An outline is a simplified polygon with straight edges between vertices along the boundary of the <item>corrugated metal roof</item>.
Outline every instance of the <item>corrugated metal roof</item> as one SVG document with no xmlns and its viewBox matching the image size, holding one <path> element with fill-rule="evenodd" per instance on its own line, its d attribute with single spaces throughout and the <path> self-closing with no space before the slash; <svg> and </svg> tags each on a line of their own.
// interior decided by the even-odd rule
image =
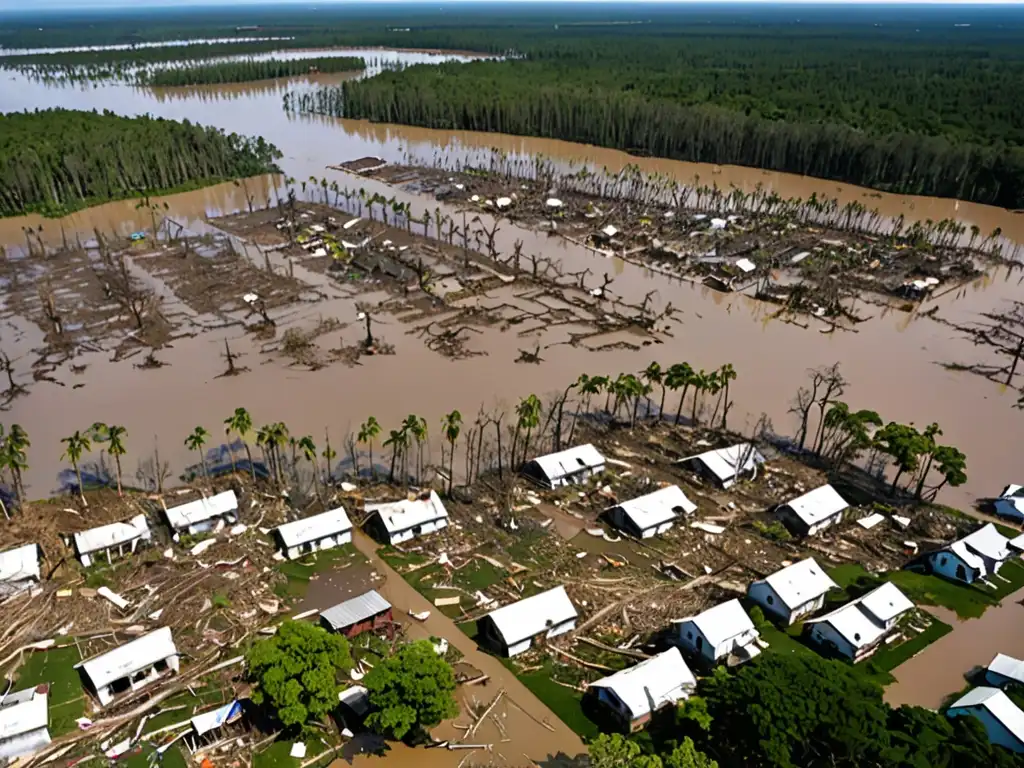
<svg viewBox="0 0 1024 768">
<path fill-rule="evenodd" d="M 167 510 L 166 515 L 169 524 L 176 530 L 182 530 L 192 525 L 237 511 L 238 506 L 237 499 L 233 490 L 229 490 L 210 497 L 196 500 Z"/>
<path fill-rule="evenodd" d="M 239 701 L 234 700 L 229 703 L 210 711 L 198 714 L 191 718 L 191 722 L 193 729 L 197 735 L 203 735 L 225 724 L 241 715 L 242 709 Z"/>
<path fill-rule="evenodd" d="M 970 691 L 951 705 L 947 713 L 950 716 L 957 716 L 955 710 L 963 708 L 980 707 L 984 708 L 1012 734 L 1019 740 L 1024 742 L 1024 714 L 1002 690 L 989 687 L 979 687 Z"/>
<path fill-rule="evenodd" d="M 986 669 L 990 671 L 1024 684 L 1024 662 L 1008 655 L 1000 653 L 997 653 Z"/>
<path fill-rule="evenodd" d="M 23 690 L 6 696 L 0 706 L 0 740 L 10 739 L 27 732 L 48 726 L 48 693 L 45 686 L 40 686 Z"/>
<path fill-rule="evenodd" d="M 794 512 L 806 525 L 810 526 L 829 518 L 847 508 L 848 504 L 842 497 L 830 484 L 826 484 L 787 502 L 786 506 L 790 507 Z"/>
<path fill-rule="evenodd" d="M 823 595 L 829 590 L 838 586 L 811 557 L 782 569 L 770 575 L 764 580 L 775 592 L 786 606 L 792 609 L 800 606 Z"/>
<path fill-rule="evenodd" d="M 546 631 L 551 627 L 559 625 L 576 618 L 578 614 L 562 585 L 549 590 L 501 607 L 488 614 L 508 647 Z"/>
<path fill-rule="evenodd" d="M 674 519 L 681 514 L 692 514 L 698 506 L 688 499 L 678 486 L 672 485 L 637 498 L 626 501 L 618 505 L 641 531 L 664 523 Z"/>
<path fill-rule="evenodd" d="M 371 504 L 364 504 L 366 512 L 377 512 L 389 534 L 407 530 L 416 526 L 448 517 L 448 513 L 436 491 L 431 491 L 427 499 L 410 500 L 406 499 L 394 502 Z"/>
<path fill-rule="evenodd" d="M 673 647 L 630 668 L 621 671 L 590 684 L 591 687 L 603 687 L 612 691 L 628 708 L 634 720 L 660 708 L 666 704 L 674 704 L 687 697 L 696 685 L 696 680 L 677 648 Z"/>
<path fill-rule="evenodd" d="M 764 463 L 765 459 L 759 452 L 748 443 L 743 443 L 707 452 L 681 460 L 686 461 L 697 459 L 701 461 L 714 476 L 718 478 L 720 482 L 726 482 L 734 478 L 739 473 L 753 470 L 757 463 Z"/>
<path fill-rule="evenodd" d="M 538 457 L 533 460 L 549 480 L 556 480 L 578 472 L 582 469 L 596 470 L 603 467 L 605 463 L 605 459 L 599 451 L 591 444 L 584 444 L 558 452 Z"/>
<path fill-rule="evenodd" d="M 914 608 L 914 604 L 894 583 L 887 582 L 856 600 L 876 618 L 880 621 L 887 622 Z"/>
<path fill-rule="evenodd" d="M 95 687 L 99 688 L 135 672 L 148 668 L 157 662 L 177 655 L 170 627 L 163 627 L 89 660 L 81 662 L 75 667 L 83 669 Z"/>
<path fill-rule="evenodd" d="M 321 612 L 321 617 L 327 621 L 336 631 L 370 618 L 390 609 L 391 605 L 375 590 L 370 591 Z"/>
<path fill-rule="evenodd" d="M 79 554 L 86 554 L 129 543 L 136 538 L 149 539 L 151 535 L 145 515 L 140 514 L 125 522 L 117 522 L 74 534 L 75 547 Z"/>
<path fill-rule="evenodd" d="M 276 529 L 286 547 L 292 547 L 321 539 L 327 536 L 335 535 L 352 529 L 352 525 L 344 508 L 340 507 L 329 511 L 306 518 L 281 525 Z"/>
<path fill-rule="evenodd" d="M 34 544 L 28 544 L 17 548 L 0 552 L 0 581 L 19 581 L 30 578 L 39 579 L 40 575 L 38 546 Z"/>
<path fill-rule="evenodd" d="M 715 647 L 728 640 L 756 629 L 738 599 L 733 599 L 713 607 L 687 620 L 694 623 L 711 646 Z"/>
</svg>

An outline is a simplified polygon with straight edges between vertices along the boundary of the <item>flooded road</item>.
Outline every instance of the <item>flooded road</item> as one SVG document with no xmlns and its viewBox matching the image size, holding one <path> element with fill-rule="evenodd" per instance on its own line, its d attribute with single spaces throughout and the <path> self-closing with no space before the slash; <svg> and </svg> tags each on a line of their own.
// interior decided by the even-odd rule
<svg viewBox="0 0 1024 768">
<path fill-rule="evenodd" d="M 23 424 L 33 441 L 26 480 L 31 496 L 44 496 L 57 487 L 61 438 L 98 420 L 128 427 L 128 465 L 148 456 L 158 435 L 161 454 L 177 471 L 188 461 L 183 437 L 198 423 L 218 435 L 221 421 L 240 405 L 249 409 L 257 423 L 285 420 L 293 434 L 321 436 L 328 426 L 335 441 L 373 414 L 386 430 L 411 412 L 425 417 L 436 435 L 442 414 L 454 408 L 473 415 L 480 405 L 510 408 L 522 395 L 558 391 L 582 373 L 636 372 L 655 359 L 665 365 L 683 361 L 708 370 L 730 362 L 738 371 L 732 427 L 752 426 L 763 411 L 783 434 L 795 430 L 788 407 L 808 368 L 840 361 L 851 384 L 845 397 L 852 407 L 877 409 L 886 420 L 941 423 L 945 440 L 968 454 L 968 484 L 942 494 L 947 503 L 965 506 L 1017 479 L 1022 413 L 1011 409 L 1015 393 L 972 375 L 945 370 L 941 362 L 977 362 L 982 352 L 931 320 L 869 306 L 862 313 L 874 317 L 853 332 L 821 333 L 770 319 L 773 307 L 742 296 L 722 294 L 690 283 L 679 283 L 617 259 L 604 260 L 586 250 L 502 223 L 496 244 L 506 253 L 521 239 L 526 253 L 544 253 L 572 269 L 589 268 L 615 277 L 611 290 L 625 300 L 636 301 L 656 289 L 656 303 L 681 309 L 665 343 L 640 349 L 596 353 L 563 345 L 543 351 L 542 365 L 515 364 L 519 349 L 532 347 L 532 340 L 493 330 L 481 338 L 487 356 L 454 362 L 428 351 L 397 323 L 380 330 L 397 355 L 365 359 L 360 367 L 301 372 L 261 356 L 252 341 L 227 330 L 179 340 L 158 356 L 170 365 L 154 372 L 92 354 L 75 362 L 89 365 L 82 375 L 61 377 L 63 384 L 33 383 L 30 396 L 18 398 L 1 420 Z M 683 180 L 753 189 L 759 183 L 787 197 L 817 194 L 857 200 L 885 215 L 937 220 L 952 216 L 987 233 L 998 227 L 1006 238 L 1024 242 L 1024 217 L 999 209 L 947 200 L 887 195 L 825 181 L 748 169 L 633 158 L 619 152 L 563 142 L 489 134 L 421 129 L 288 115 L 279 106 L 286 90 L 342 80 L 340 74 L 236 86 L 153 90 L 120 85 L 46 87 L 9 72 L 0 72 L 0 111 L 64 106 L 187 119 L 241 133 L 259 133 L 283 150 L 282 170 L 299 180 L 313 176 L 392 197 L 396 191 L 376 182 L 329 170 L 325 166 L 368 154 L 399 162 L 409 153 L 428 159 L 444 153 L 467 159 L 489 155 L 490 148 L 617 168 L 629 163 Z M 43 225 L 43 239 L 60 243 L 61 231 L 90 233 L 93 227 L 127 233 L 149 225 L 149 217 L 130 201 L 101 206 L 59 221 L 29 217 L 0 220 L 0 241 L 14 247 L 24 243 L 23 227 Z M 962 322 L 1020 294 L 1019 274 L 1002 270 L 936 302 L 943 317 Z M 201 230 L 204 218 L 243 209 L 246 198 L 241 185 L 228 184 L 166 198 L 170 216 Z M 233 378 L 217 378 L 225 366 L 219 356 L 226 335 L 252 372 Z M 307 316 L 334 316 L 348 324 L 355 316 L 353 301 L 341 298 L 312 306 Z M 12 358 L 27 353 L 34 339 L 31 329 L 3 329 L 0 337 Z M 275 180 L 262 178 L 245 184 L 259 204 L 271 198 Z M 399 193 L 417 215 L 438 205 L 434 201 Z M 348 328 L 349 344 L 358 338 L 358 328 Z"/>
</svg>

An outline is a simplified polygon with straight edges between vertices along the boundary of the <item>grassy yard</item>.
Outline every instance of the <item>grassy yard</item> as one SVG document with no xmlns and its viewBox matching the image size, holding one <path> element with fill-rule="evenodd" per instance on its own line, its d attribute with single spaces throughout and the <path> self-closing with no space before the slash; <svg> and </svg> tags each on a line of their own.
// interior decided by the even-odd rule
<svg viewBox="0 0 1024 768">
<path fill-rule="evenodd" d="M 142 744 L 129 754 L 118 758 L 117 765 L 126 768 L 151 768 L 150 755 L 156 750 L 152 745 Z M 178 743 L 170 747 L 155 764 L 161 768 L 187 768 L 187 762 Z"/>
<path fill-rule="evenodd" d="M 894 669 L 923 650 L 929 645 L 952 631 L 951 626 L 931 616 L 931 624 L 921 633 L 903 642 L 889 646 L 883 646 L 873 654 L 871 658 L 862 664 L 869 665 L 869 675 L 882 685 L 886 685 L 896 679 L 889 673 Z M 914 621 L 916 625 L 920 626 L 920 622 Z"/>
<path fill-rule="evenodd" d="M 418 553 L 402 553 L 390 548 L 384 548 L 379 551 L 381 558 L 398 572 L 413 588 L 431 602 L 438 598 L 461 597 L 461 605 L 441 606 L 437 609 L 450 618 L 459 619 L 463 614 L 463 607 L 471 607 L 476 599 L 469 597 L 476 592 L 484 590 L 505 578 L 508 573 L 486 560 L 475 558 L 461 568 L 450 572 L 450 584 L 458 589 L 437 589 L 432 585 L 439 582 L 449 583 L 449 576 L 445 572 L 444 566 L 434 564 L 411 571 L 406 569 L 426 562 L 425 558 Z"/>
<path fill-rule="evenodd" d="M 799 639 L 799 630 L 802 630 L 802 623 L 790 628 L 792 632 L 781 630 L 771 625 L 765 625 L 758 628 L 762 639 L 769 644 L 768 652 L 791 654 L 812 654 L 816 652 Z"/>
<path fill-rule="evenodd" d="M 595 738 L 599 732 L 598 726 L 585 715 L 581 707 L 582 695 L 578 692 L 553 681 L 554 670 L 550 661 L 546 661 L 542 668 L 528 672 L 516 674 L 519 680 L 547 706 L 568 726 L 584 739 Z M 503 662 L 514 672 L 516 668 L 508 659 Z"/>
<path fill-rule="evenodd" d="M 344 545 L 305 556 L 298 560 L 287 560 L 278 564 L 275 569 L 286 576 L 288 581 L 275 587 L 275 591 L 278 597 L 300 599 L 306 595 L 312 576 L 329 570 L 333 567 L 348 562 L 365 562 L 365 558 L 351 545 Z"/>
<path fill-rule="evenodd" d="M 867 571 L 860 563 L 849 563 L 840 565 L 828 570 L 828 575 L 844 590 L 860 578 L 869 575 Z"/>
<path fill-rule="evenodd" d="M 253 759 L 253 768 L 297 768 L 304 762 L 330 749 L 322 743 L 317 735 L 304 739 L 307 751 L 305 757 L 301 759 L 291 757 L 289 753 L 296 740 L 288 739 L 280 739 L 273 742 L 267 747 L 255 755 Z M 325 760 L 322 765 L 326 766 L 328 764 Z"/>
<path fill-rule="evenodd" d="M 18 671 L 17 688 L 22 689 L 45 683 L 50 684 L 49 705 L 51 735 L 55 737 L 72 731 L 77 727 L 76 720 L 85 714 L 86 699 L 78 671 L 73 668 L 82 659 L 74 644 L 61 648 L 55 648 L 48 651 L 37 651 L 28 656 Z"/>
</svg>

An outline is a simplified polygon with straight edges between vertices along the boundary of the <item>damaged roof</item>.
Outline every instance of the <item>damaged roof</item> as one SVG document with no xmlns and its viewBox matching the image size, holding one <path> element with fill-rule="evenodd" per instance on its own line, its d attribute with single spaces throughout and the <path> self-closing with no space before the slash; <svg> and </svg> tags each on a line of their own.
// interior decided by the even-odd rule
<svg viewBox="0 0 1024 768">
<path fill-rule="evenodd" d="M 37 544 L 27 544 L 10 550 L 0 552 L 0 581 L 18 582 L 28 579 L 40 579 L 39 556 L 39 550 Z"/>
<path fill-rule="evenodd" d="M 79 554 L 87 554 L 129 543 L 136 539 L 143 538 L 148 540 L 151 535 L 146 516 L 141 514 L 126 522 L 117 522 L 74 534 L 74 541 L 75 547 Z"/>
<path fill-rule="evenodd" d="M 753 470 L 757 464 L 764 463 L 765 459 L 756 448 L 747 443 L 744 443 L 714 450 L 680 460 L 681 462 L 698 460 L 721 482 L 726 482 L 732 479 L 739 473 Z"/>
<path fill-rule="evenodd" d="M 234 700 L 213 710 L 201 713 L 192 717 L 190 722 L 194 731 L 197 735 L 203 735 L 236 719 L 242 714 L 242 706 L 238 700 Z"/>
<path fill-rule="evenodd" d="M 306 518 L 283 524 L 276 529 L 285 547 L 293 547 L 304 543 L 316 541 L 325 537 L 349 531 L 353 527 L 344 508 L 340 507 L 332 510 Z"/>
<path fill-rule="evenodd" d="M 849 506 L 843 497 L 829 484 L 825 484 L 802 495 L 788 502 L 784 506 L 792 509 L 799 519 L 808 526 L 812 526 L 841 512 Z"/>
<path fill-rule="evenodd" d="M 677 485 L 672 485 L 642 496 L 621 503 L 611 509 L 618 508 L 642 531 L 673 520 L 679 516 L 691 514 L 697 509 L 697 505 L 690 501 Z"/>
<path fill-rule="evenodd" d="M 233 490 L 228 490 L 221 493 L 167 509 L 165 514 L 169 523 L 173 529 L 178 530 L 184 529 L 196 524 L 237 511 L 238 505 L 237 498 Z"/>
<path fill-rule="evenodd" d="M 366 620 L 391 609 L 392 605 L 375 590 L 371 590 L 363 594 L 350 599 L 321 612 L 321 618 L 327 621 L 335 631 Z"/>
<path fill-rule="evenodd" d="M 41 685 L 23 690 L 6 695 L 0 703 L 0 741 L 11 739 L 27 732 L 47 727 L 48 723 L 48 685 Z"/>
<path fill-rule="evenodd" d="M 579 615 L 562 585 L 549 590 L 501 607 L 488 614 L 495 627 L 501 635 L 508 647 L 542 633 L 553 627 L 561 625 L 576 618 Z"/>
<path fill-rule="evenodd" d="M 75 665 L 76 669 L 81 668 L 89 678 L 95 687 L 100 688 L 133 673 L 147 668 L 159 661 L 178 655 L 170 627 L 163 627 L 98 656 Z"/>
<path fill-rule="evenodd" d="M 605 458 L 593 445 L 588 443 L 558 452 L 538 457 L 532 460 L 549 480 L 554 480 L 575 474 L 585 469 L 597 470 L 605 466 Z"/>
<path fill-rule="evenodd" d="M 394 502 L 365 504 L 364 509 L 369 512 L 378 514 L 386 529 L 389 534 L 400 532 L 426 523 L 448 518 L 448 513 L 437 493 L 431 490 L 428 498 L 411 500 L 405 499 Z"/>
<path fill-rule="evenodd" d="M 785 605 L 791 609 L 796 608 L 823 595 L 829 590 L 839 587 L 811 557 L 783 568 L 763 579 L 775 592 Z"/>
<path fill-rule="evenodd" d="M 589 684 L 592 687 L 601 687 L 609 689 L 625 704 L 634 720 L 659 709 L 666 704 L 674 704 L 687 697 L 696 685 L 696 680 L 677 648 L 672 647 L 667 650 L 634 666 Z"/>
</svg>

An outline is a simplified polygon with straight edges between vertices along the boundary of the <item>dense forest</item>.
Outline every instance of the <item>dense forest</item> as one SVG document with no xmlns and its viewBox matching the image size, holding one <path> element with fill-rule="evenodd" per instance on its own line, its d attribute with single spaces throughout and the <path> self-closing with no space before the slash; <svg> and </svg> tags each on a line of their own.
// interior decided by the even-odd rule
<svg viewBox="0 0 1024 768">
<path fill-rule="evenodd" d="M 146 117 L 125 118 L 114 114 L 55 109 L 51 110 L 0 115 L 0 215 L 7 216 L 35 212 L 56 216 L 100 202 L 139 195 L 179 191 L 222 181 L 276 171 L 275 160 L 282 156 L 278 149 L 261 138 L 252 139 L 189 123 Z"/>
<path fill-rule="evenodd" d="M 177 86 L 248 82 L 309 74 L 315 72 L 324 73 L 363 70 L 367 63 L 361 58 L 356 57 L 327 56 L 322 57 L 299 59 L 251 59 L 205 64 L 187 63 L 183 65 L 144 70 L 137 75 L 137 83 L 154 86 Z"/>
</svg>

